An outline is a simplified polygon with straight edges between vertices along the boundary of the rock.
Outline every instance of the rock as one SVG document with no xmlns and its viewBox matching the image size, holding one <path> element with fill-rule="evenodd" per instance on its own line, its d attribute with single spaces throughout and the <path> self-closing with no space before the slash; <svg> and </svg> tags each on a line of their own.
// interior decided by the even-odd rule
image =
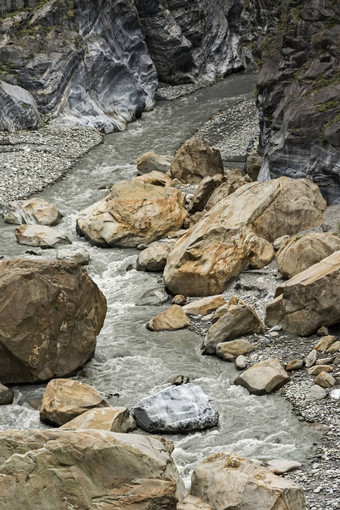
<svg viewBox="0 0 340 510">
<path fill-rule="evenodd" d="M 204 393 L 200 387 L 191 383 L 178 386 L 173 386 L 141 400 L 136 404 L 132 410 L 137 425 L 148 432 L 155 433 L 186 433 L 198 430 L 214 427 L 218 424 L 218 414 L 211 406 L 209 402 L 209 397 Z"/>
<path fill-rule="evenodd" d="M 187 495 L 182 502 L 180 502 L 177 506 L 177 510 L 212 510 L 211 506 L 199 499 L 191 495 Z"/>
<path fill-rule="evenodd" d="M 254 333 L 263 333 L 264 329 L 263 325 L 256 313 L 252 308 L 241 301 L 236 304 L 230 306 L 228 311 L 214 324 L 210 328 L 207 335 L 204 340 L 201 348 L 204 354 L 215 354 L 217 344 L 238 338 L 243 335 Z"/>
<path fill-rule="evenodd" d="M 314 232 L 303 236 L 294 236 L 284 243 L 276 254 L 276 258 L 279 270 L 285 277 L 289 278 L 303 271 L 309 267 L 319 262 L 336 251 L 340 250 L 340 238 L 332 234 L 324 233 L 316 233 Z"/>
<path fill-rule="evenodd" d="M 188 384 L 190 382 L 190 378 L 187 376 L 180 375 L 173 377 L 170 381 L 171 385 L 175 385 L 176 386 L 184 384 Z"/>
<path fill-rule="evenodd" d="M 331 391 L 330 392 L 329 394 L 331 398 L 338 400 L 340 399 L 340 389 L 335 389 Z"/>
<path fill-rule="evenodd" d="M 66 430 L 77 429 L 90 429 L 105 430 L 113 432 L 126 433 L 136 428 L 136 425 L 135 421 L 126 408 L 122 407 L 110 408 L 112 407 L 100 407 L 88 410 L 75 418 L 65 423 L 61 428 Z"/>
<path fill-rule="evenodd" d="M 320 340 L 314 347 L 315 350 L 320 352 L 324 352 L 328 350 L 336 340 L 334 336 L 332 335 L 329 335 L 322 337 Z"/>
<path fill-rule="evenodd" d="M 311 388 L 309 392 L 306 397 L 309 400 L 321 400 L 327 396 L 327 392 L 320 386 L 316 384 L 314 384 Z"/>
<path fill-rule="evenodd" d="M 250 367 L 237 377 L 233 384 L 244 386 L 251 394 L 260 395 L 272 393 L 291 380 L 288 375 L 282 367 L 278 359 L 267 359 Z"/>
<path fill-rule="evenodd" d="M 86 384 L 72 379 L 54 379 L 48 383 L 42 401 L 40 409 L 40 419 L 46 423 L 59 426 L 71 421 L 78 416 L 93 408 L 109 407 L 109 405 L 98 391 Z"/>
<path fill-rule="evenodd" d="M 219 174 L 223 174 L 223 164 L 220 152 L 208 146 L 205 141 L 199 138 L 193 137 L 186 141 L 177 151 L 171 165 L 171 175 L 173 179 L 178 178 L 181 182 L 188 183 L 199 183 L 205 176 L 213 176 Z"/>
<path fill-rule="evenodd" d="M 106 299 L 91 278 L 77 265 L 61 261 L 30 260 L 17 258 L 0 262 L 0 348 L 0 372 L 3 383 L 29 383 L 48 380 L 53 377 L 61 377 L 70 374 L 85 364 L 94 354 L 97 336 L 103 324 L 107 310 Z"/>
<path fill-rule="evenodd" d="M 308 371 L 309 375 L 313 375 L 314 376 L 318 375 L 322 372 L 332 372 L 333 370 L 333 368 L 331 366 L 327 365 L 315 365 L 315 366 L 308 369 Z"/>
<path fill-rule="evenodd" d="M 241 355 L 239 355 L 235 360 L 235 364 L 236 368 L 240 370 L 244 370 L 247 366 L 247 360 L 245 356 Z"/>
<path fill-rule="evenodd" d="M 65 232 L 59 231 L 51 227 L 46 226 L 30 225 L 25 225 L 25 224 L 16 228 L 15 233 L 17 241 L 20 244 L 44 248 L 55 248 L 59 246 L 64 245 L 71 244 L 71 241 Z"/>
<path fill-rule="evenodd" d="M 274 240 L 273 245 L 275 250 L 277 251 L 281 248 L 283 244 L 290 239 L 290 236 L 288 235 L 284 235 Z"/>
<path fill-rule="evenodd" d="M 14 392 L 10 389 L 8 388 L 4 385 L 0 383 L 0 405 L 8 405 L 13 403 L 14 397 Z"/>
<path fill-rule="evenodd" d="M 330 354 L 331 354 L 335 353 L 340 352 L 340 340 L 336 341 L 325 351 Z"/>
<path fill-rule="evenodd" d="M 183 311 L 188 315 L 206 315 L 214 311 L 226 303 L 225 299 L 223 295 L 218 295 L 216 296 L 212 296 L 191 302 L 183 306 Z"/>
<path fill-rule="evenodd" d="M 274 300 L 266 307 L 266 325 L 280 324 L 285 330 L 297 335 L 306 336 L 314 332 L 322 325 L 330 326 L 340 321 L 340 301 L 339 297 L 340 281 L 340 251 L 338 251 L 295 276 L 277 288 Z"/>
<path fill-rule="evenodd" d="M 132 180 L 134 180 L 140 183 L 147 184 L 164 187 L 168 187 L 171 186 L 171 182 L 172 180 L 170 176 L 158 171 L 153 171 L 144 175 L 136 177 Z"/>
<path fill-rule="evenodd" d="M 79 248 L 69 247 L 71 248 L 62 248 L 57 250 L 57 260 L 63 260 L 68 261 L 80 265 L 85 265 L 89 264 L 90 259 L 90 255 L 87 249 L 81 247 Z"/>
<path fill-rule="evenodd" d="M 169 256 L 164 272 L 165 283 L 171 292 L 194 296 L 214 295 L 223 292 L 228 281 L 247 268 L 264 268 L 272 259 L 275 254 L 270 243 L 280 235 L 296 233 L 302 229 L 322 223 L 326 205 L 316 185 L 307 180 L 298 180 L 282 178 L 262 183 L 255 182 L 244 185 L 226 199 L 220 201 L 209 211 L 176 243 Z"/>
<path fill-rule="evenodd" d="M 228 361 L 232 361 L 242 355 L 247 354 L 251 352 L 255 349 L 255 346 L 246 340 L 239 339 L 233 341 L 225 342 L 217 344 L 216 349 L 216 355 L 221 358 Z"/>
<path fill-rule="evenodd" d="M 248 174 L 252 181 L 257 181 L 257 179 L 263 163 L 263 157 L 258 153 L 259 146 L 259 142 L 258 137 L 253 146 L 249 152 L 248 152 L 246 161 L 245 170 L 246 174 Z"/>
<path fill-rule="evenodd" d="M 169 309 L 159 314 L 149 321 L 147 327 L 153 331 L 171 330 L 175 330 L 184 328 L 190 325 L 190 320 L 183 310 L 179 305 L 172 305 Z"/>
<path fill-rule="evenodd" d="M 323 358 L 319 359 L 316 361 L 316 365 L 329 365 L 333 363 L 334 363 L 335 357 L 330 357 L 328 358 Z"/>
<path fill-rule="evenodd" d="M 4 221 L 7 223 L 22 225 L 20 224 L 36 224 L 48 226 L 54 226 L 58 224 L 62 216 L 55 206 L 46 200 L 39 198 L 34 198 L 26 200 L 9 202 L 9 211 L 4 216 Z"/>
<path fill-rule="evenodd" d="M 290 460 L 288 459 L 278 458 L 276 459 L 271 459 L 270 461 L 266 462 L 266 467 L 275 474 L 278 475 L 293 471 L 302 467 L 302 464 L 299 462 Z"/>
<path fill-rule="evenodd" d="M 182 306 L 186 304 L 187 300 L 188 299 L 184 296 L 179 294 L 175 296 L 174 296 L 172 300 L 172 304 L 174 304 Z"/>
<path fill-rule="evenodd" d="M 205 208 L 208 211 L 215 205 L 222 200 L 226 199 L 230 195 L 242 186 L 250 182 L 249 177 L 244 175 L 241 169 L 235 169 L 231 170 L 227 173 L 226 182 L 224 182 L 215 189 L 206 203 Z"/>
<path fill-rule="evenodd" d="M 145 153 L 137 157 L 137 168 L 139 173 L 144 174 L 154 171 L 161 172 L 165 174 L 169 172 L 171 164 L 173 157 L 166 155 L 160 155 L 154 151 L 150 151 L 152 152 Z"/>
<path fill-rule="evenodd" d="M 178 230 L 182 225 L 186 215 L 184 207 L 184 195 L 174 188 L 155 186 L 134 181 L 121 181 L 112 187 L 110 193 L 103 199 L 79 213 L 77 221 L 77 229 L 80 234 L 85 236 L 92 244 L 105 247 L 110 246 L 135 247 L 144 242 L 150 243 L 163 237 L 172 231 Z"/>
<path fill-rule="evenodd" d="M 305 362 L 306 369 L 311 367 L 315 364 L 317 357 L 317 352 L 314 348 L 307 356 Z"/>
<path fill-rule="evenodd" d="M 325 326 L 321 326 L 317 331 L 317 333 L 316 331 L 317 336 L 324 337 L 322 336 L 327 336 L 329 335 L 329 331 L 327 327 Z"/>
<path fill-rule="evenodd" d="M 172 244 L 168 243 L 160 242 L 155 242 L 150 245 L 145 249 L 139 253 L 137 260 L 137 270 L 144 271 L 162 271 L 166 264 L 167 258 L 170 252 Z"/>
<path fill-rule="evenodd" d="M 27 510 L 48 509 L 56 508 L 56 503 L 62 508 L 90 509 L 95 507 L 125 509 L 134 507 L 143 510 L 154 508 L 175 510 L 177 501 L 183 497 L 184 487 L 171 456 L 173 446 L 171 442 L 161 438 L 131 434 L 120 434 L 102 430 L 11 430 L 0 433 L 0 470 L 2 474 L 0 478 L 0 506 L 9 510 L 23 509 Z"/>
<path fill-rule="evenodd" d="M 33 97 L 28 91 L 21 87 L 4 82 L 0 80 L 0 130 L 13 132 L 19 129 L 36 129 L 42 126 L 42 120 L 38 110 L 36 102 Z"/>
<path fill-rule="evenodd" d="M 148 290 L 140 297 L 136 303 L 136 306 L 159 306 L 167 302 L 169 298 L 169 296 L 166 291 L 164 287 L 159 287 L 157 288 Z"/>
<path fill-rule="evenodd" d="M 230 510 L 235 509 L 251 509 L 272 510 L 281 508 L 287 510 L 306 510 L 305 499 L 303 489 L 287 478 L 276 476 L 269 470 L 231 452 L 226 451 L 211 455 L 202 461 L 195 469 L 193 473 L 190 494 L 210 505 L 212 509 Z"/>
<path fill-rule="evenodd" d="M 304 363 L 302 359 L 295 359 L 287 363 L 287 364 L 285 368 L 287 372 L 292 371 L 298 370 L 303 368 L 304 364 Z"/>
<path fill-rule="evenodd" d="M 324 388 L 329 388 L 335 385 L 336 381 L 336 380 L 331 374 L 324 371 L 321 371 L 317 376 L 314 381 L 314 383 Z"/>
<path fill-rule="evenodd" d="M 192 214 L 203 211 L 213 191 L 221 184 L 222 180 L 222 175 L 217 174 L 216 176 L 212 177 L 208 175 L 202 179 L 197 188 L 192 198 L 189 203 L 188 208 L 188 213 Z"/>
</svg>

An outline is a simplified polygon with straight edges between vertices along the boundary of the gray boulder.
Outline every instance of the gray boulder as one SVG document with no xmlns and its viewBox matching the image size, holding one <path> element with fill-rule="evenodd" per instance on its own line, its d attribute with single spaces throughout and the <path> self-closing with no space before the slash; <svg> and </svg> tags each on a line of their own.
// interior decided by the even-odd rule
<svg viewBox="0 0 340 510">
<path fill-rule="evenodd" d="M 39 114 L 36 102 L 31 94 L 26 90 L 18 86 L 7 83 L 3 81 L 0 81 L 0 130 L 10 131 L 11 132 L 20 129 L 35 129 L 41 126 L 42 122 L 40 114 Z"/>
</svg>

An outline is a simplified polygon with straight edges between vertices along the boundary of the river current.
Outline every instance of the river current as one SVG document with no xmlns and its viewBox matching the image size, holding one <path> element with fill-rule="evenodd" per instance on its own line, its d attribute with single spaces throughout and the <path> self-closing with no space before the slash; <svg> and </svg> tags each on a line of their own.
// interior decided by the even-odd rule
<svg viewBox="0 0 340 510">
<path fill-rule="evenodd" d="M 133 268 L 138 254 L 137 250 L 116 248 L 106 249 L 94 247 L 75 234 L 76 213 L 106 195 L 104 187 L 136 176 L 136 156 L 151 149 L 164 154 L 173 154 L 180 144 L 215 113 L 238 100 L 248 97 L 254 87 L 254 78 L 246 75 L 235 75 L 213 86 L 170 102 L 159 101 L 153 111 L 143 114 L 142 118 L 131 124 L 126 131 L 105 136 L 105 142 L 82 158 L 66 177 L 39 195 L 54 203 L 65 215 L 60 226 L 67 231 L 75 247 L 82 246 L 90 250 L 91 262 L 87 269 L 108 300 L 108 312 L 104 326 L 98 338 L 95 356 L 78 374 L 75 378 L 93 386 L 107 398 L 111 405 L 131 407 L 140 399 L 169 386 L 169 379 L 180 374 L 187 376 L 211 397 L 213 406 L 220 413 L 220 423 L 218 428 L 187 435 L 169 435 L 176 445 L 173 456 L 187 485 L 194 465 L 211 453 L 227 449 L 248 457 L 262 459 L 282 457 L 303 462 L 308 456 L 313 442 L 317 440 L 317 434 L 298 421 L 292 413 L 290 405 L 277 395 L 259 397 L 250 395 L 244 388 L 232 384 L 237 374 L 234 364 L 222 361 L 214 356 L 201 356 L 200 351 L 201 339 L 191 331 L 153 332 L 146 329 L 145 324 L 155 315 L 169 306 L 135 306 L 136 301 L 145 292 L 162 284 L 161 274 L 138 272 Z M 14 388 L 16 397 L 13 405 L 1 407 L 0 429 L 47 427 L 40 423 L 36 404 L 44 391 L 45 385 L 21 385 Z M 0 240 L 3 256 L 12 257 L 24 254 L 28 248 L 15 243 L 14 226 L 4 224 L 0 219 Z M 44 251 L 45 258 L 55 258 L 55 250 Z"/>
</svg>

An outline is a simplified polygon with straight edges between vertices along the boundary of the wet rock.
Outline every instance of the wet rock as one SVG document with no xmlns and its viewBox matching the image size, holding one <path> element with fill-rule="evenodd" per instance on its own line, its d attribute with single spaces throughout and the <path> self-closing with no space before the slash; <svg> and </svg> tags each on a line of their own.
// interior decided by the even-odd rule
<svg viewBox="0 0 340 510">
<path fill-rule="evenodd" d="M 227 361 L 232 361 L 242 355 L 247 354 L 251 352 L 255 349 L 255 346 L 246 340 L 239 339 L 233 341 L 225 342 L 217 344 L 216 349 L 216 355 L 221 358 Z"/>
<path fill-rule="evenodd" d="M 0 318 L 0 370 L 2 381 L 6 383 L 30 383 L 68 375 L 85 364 L 95 354 L 96 338 L 100 331 L 104 321 L 107 307 L 105 298 L 91 278 L 78 266 L 67 262 L 18 259 L 0 261 L 0 307 L 2 311 Z"/>
<path fill-rule="evenodd" d="M 289 382 L 290 378 L 280 364 L 279 360 L 273 359 L 268 359 L 254 365 L 246 370 L 241 374 L 237 378 L 234 382 L 234 384 L 244 386 L 251 394 L 260 395 L 272 393 L 288 382 Z"/>
<path fill-rule="evenodd" d="M 22 225 L 20 224 L 36 224 L 48 226 L 54 226 L 58 224 L 62 216 L 55 206 L 46 200 L 39 198 L 34 198 L 26 200 L 9 202 L 9 211 L 4 216 L 4 221 L 7 223 Z"/>
<path fill-rule="evenodd" d="M 186 213 L 184 206 L 184 194 L 173 188 L 164 188 L 134 181 L 123 181 L 113 186 L 109 194 L 103 199 L 79 213 L 77 221 L 77 229 L 80 234 L 85 236 L 92 244 L 105 247 L 110 246 L 135 247 L 144 242 L 150 243 L 163 237 L 171 232 L 176 231 L 182 226 Z"/>
<path fill-rule="evenodd" d="M 320 400 L 324 399 L 327 395 L 327 392 L 320 386 L 316 384 L 314 384 L 311 388 L 309 392 L 306 397 L 307 399 L 312 400 Z"/>
<path fill-rule="evenodd" d="M 200 387 L 191 383 L 178 386 L 173 386 L 141 400 L 132 409 L 137 425 L 148 432 L 173 433 L 185 433 L 213 427 L 218 424 L 218 414 L 211 406 L 209 402 L 209 397 L 204 393 Z"/>
<path fill-rule="evenodd" d="M 314 381 L 314 383 L 324 388 L 329 388 L 335 385 L 336 381 L 336 380 L 330 373 L 323 371 L 317 375 L 317 376 Z"/>
<path fill-rule="evenodd" d="M 301 359 L 295 359 L 286 364 L 286 372 L 298 370 L 303 368 L 304 364 L 303 360 Z"/>
<path fill-rule="evenodd" d="M 175 296 L 174 296 L 172 300 L 172 304 L 174 304 L 182 306 L 186 304 L 187 300 L 188 299 L 184 296 L 179 294 Z"/>
<path fill-rule="evenodd" d="M 14 397 L 14 393 L 11 389 L 0 383 L 0 405 L 8 405 L 13 403 Z"/>
<path fill-rule="evenodd" d="M 294 461 L 287 459 L 279 458 L 277 459 L 271 459 L 270 461 L 266 462 L 266 467 L 275 474 L 277 475 L 281 475 L 285 473 L 293 471 L 302 467 L 302 465 L 300 462 Z"/>
<path fill-rule="evenodd" d="M 75 263 L 79 265 L 85 265 L 89 264 L 90 259 L 90 255 L 87 249 L 81 247 L 79 248 L 69 247 L 71 248 L 63 248 L 57 250 L 57 260 L 63 260 Z"/>
<path fill-rule="evenodd" d="M 158 288 L 148 290 L 137 300 L 136 305 L 137 306 L 159 306 L 167 302 L 169 298 L 169 296 L 164 287 L 156 287 Z"/>
<path fill-rule="evenodd" d="M 163 174 L 162 172 L 157 171 L 153 171 L 141 176 L 139 176 L 134 178 L 134 180 L 140 183 L 155 185 L 156 186 L 167 187 L 171 186 L 171 177 L 168 175 Z"/>
<path fill-rule="evenodd" d="M 334 336 L 332 335 L 329 335 L 322 337 L 320 340 L 314 347 L 315 350 L 320 352 L 324 352 L 328 350 L 336 340 Z"/>
<path fill-rule="evenodd" d="M 225 299 L 223 295 L 219 295 L 217 296 L 213 296 L 194 301 L 187 304 L 183 306 L 183 311 L 188 315 L 206 315 L 214 311 L 218 308 L 226 303 Z"/>
<path fill-rule="evenodd" d="M 204 177 L 199 184 L 193 196 L 188 205 L 188 213 L 192 214 L 203 211 L 210 197 L 213 192 L 222 182 L 222 174 L 218 174 L 213 177 L 209 176 Z"/>
<path fill-rule="evenodd" d="M 116 408 L 107 407 L 99 408 L 101 407 L 88 410 L 71 420 L 66 422 L 61 428 L 66 430 L 79 429 L 90 429 L 105 430 L 113 432 L 126 433 L 136 428 L 136 424 L 135 421 L 126 408 L 122 407 L 114 407 Z"/>
<path fill-rule="evenodd" d="M 247 366 L 247 358 L 243 355 L 239 355 L 235 360 L 235 364 L 236 368 L 240 370 L 244 370 Z"/>
<path fill-rule="evenodd" d="M 331 366 L 327 365 L 315 365 L 315 366 L 308 369 L 309 376 L 310 375 L 314 376 L 318 375 L 323 371 L 328 373 L 333 371 L 333 369 Z"/>
<path fill-rule="evenodd" d="M 174 243 L 155 242 L 150 245 L 145 249 L 139 253 L 137 260 L 137 264 L 136 269 L 142 271 L 162 271 L 166 264 L 167 258 Z"/>
<path fill-rule="evenodd" d="M 150 172 L 155 171 L 161 172 L 165 174 L 169 172 L 171 164 L 173 157 L 168 155 L 160 155 L 154 151 L 150 151 L 152 152 L 145 153 L 137 157 L 137 169 L 140 174 L 145 174 Z"/>
<path fill-rule="evenodd" d="M 308 354 L 306 358 L 305 363 L 306 368 L 310 368 L 311 367 L 315 364 L 317 357 L 317 352 L 315 349 L 311 349 L 313 350 Z"/>
<path fill-rule="evenodd" d="M 53 248 L 63 245 L 71 244 L 71 240 L 69 238 L 66 233 L 57 230 L 51 227 L 46 226 L 30 225 L 22 225 L 16 228 L 15 233 L 17 241 L 20 244 L 44 248 L 44 249 Z"/>
<path fill-rule="evenodd" d="M 176 386 L 184 384 L 188 384 L 190 382 L 190 378 L 187 376 L 180 375 L 173 377 L 170 381 L 171 384 Z"/>
<path fill-rule="evenodd" d="M 212 455 L 203 460 L 195 469 L 193 473 L 190 494 L 209 504 L 212 509 L 231 509 L 242 508 L 269 510 L 284 508 L 288 510 L 306 510 L 305 499 L 303 489 L 287 478 L 283 478 L 275 475 L 269 470 L 231 452 L 220 452 Z"/>
<path fill-rule="evenodd" d="M 98 391 L 86 384 L 75 380 L 67 379 L 54 379 L 48 383 L 42 401 L 40 409 L 40 419 L 46 423 L 59 426 L 71 421 L 78 416 L 93 408 L 109 407 L 109 405 Z"/>
<path fill-rule="evenodd" d="M 15 131 L 19 129 L 38 129 L 42 124 L 42 120 L 38 110 L 36 102 L 33 97 L 28 91 L 21 87 L 4 82 L 0 80 L 0 130 L 9 131 Z"/>
<path fill-rule="evenodd" d="M 169 309 L 159 314 L 149 321 L 147 325 L 148 329 L 154 331 L 173 330 L 182 329 L 190 325 L 190 320 L 187 315 L 183 312 L 183 308 L 178 305 L 172 305 Z"/>
</svg>

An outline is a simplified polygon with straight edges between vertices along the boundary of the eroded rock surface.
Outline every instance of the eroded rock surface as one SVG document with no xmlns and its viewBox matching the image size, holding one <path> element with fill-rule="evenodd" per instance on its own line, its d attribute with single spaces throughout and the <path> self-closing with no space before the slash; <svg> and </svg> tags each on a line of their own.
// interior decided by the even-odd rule
<svg viewBox="0 0 340 510">
<path fill-rule="evenodd" d="M 4 222 L 20 225 L 23 224 L 36 224 L 50 226 L 55 226 L 60 222 L 61 214 L 53 204 L 41 198 L 36 197 L 26 200 L 9 202 L 9 209 L 4 216 Z"/>
</svg>

